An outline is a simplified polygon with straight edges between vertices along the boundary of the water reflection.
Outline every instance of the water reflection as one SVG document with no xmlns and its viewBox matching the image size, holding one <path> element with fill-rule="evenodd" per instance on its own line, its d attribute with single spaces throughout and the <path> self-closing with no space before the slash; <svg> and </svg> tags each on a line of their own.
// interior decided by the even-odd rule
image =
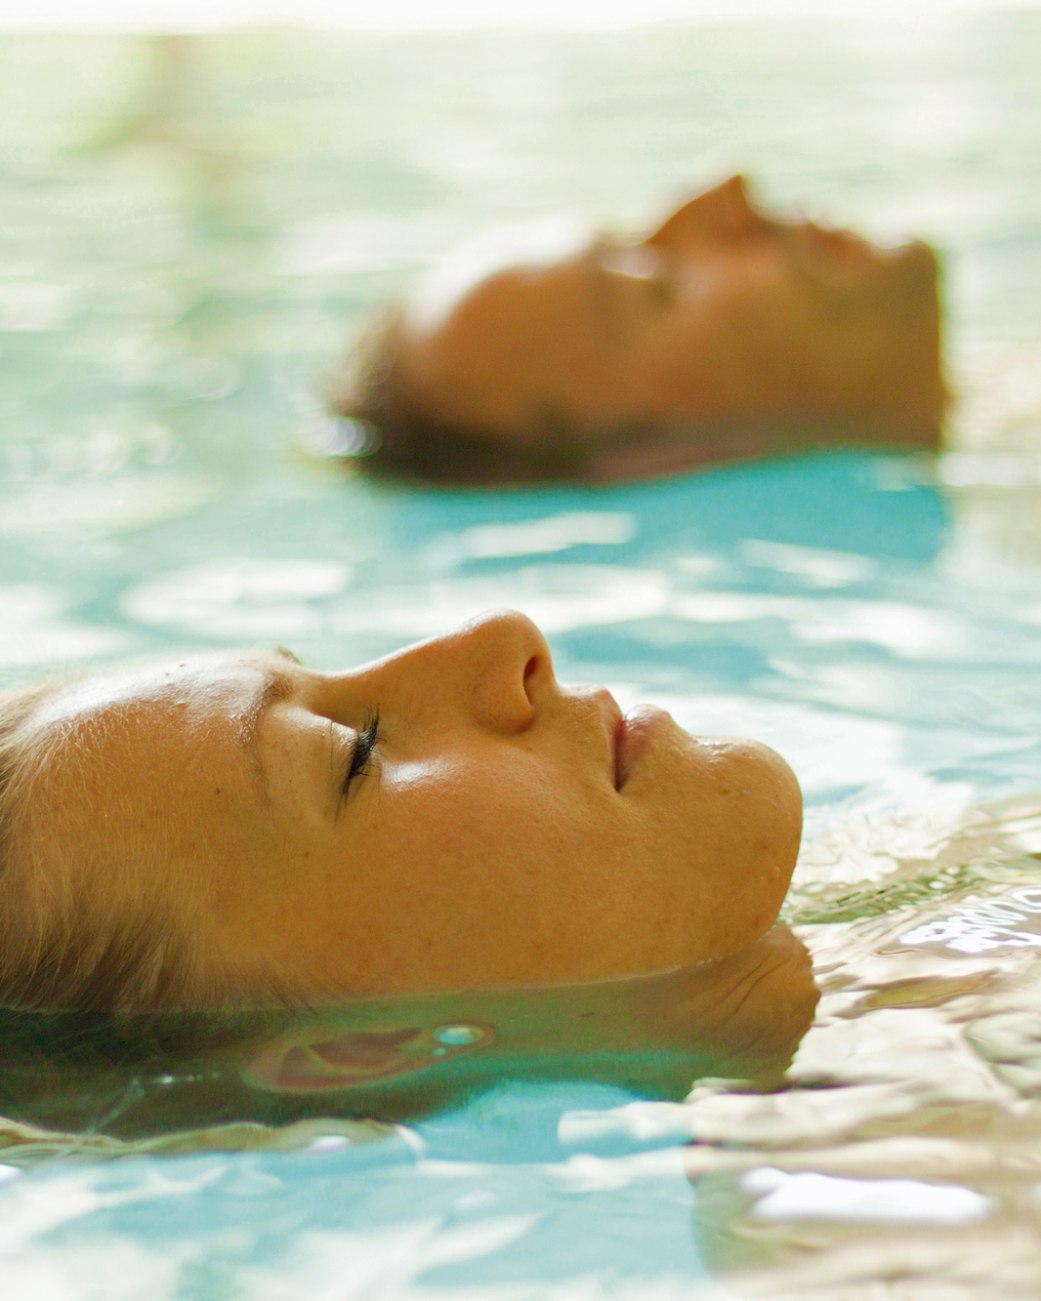
<svg viewBox="0 0 1041 1301">
<path fill-rule="evenodd" d="M 319 1115 L 406 1121 L 461 1106 L 487 1090 L 514 1082 L 596 1082 L 646 1098 L 683 1099 L 695 1079 L 709 1076 L 754 1079 L 767 1088 L 780 1078 L 813 1015 L 817 997 L 808 951 L 790 930 L 779 925 L 750 949 L 727 959 L 662 975 L 586 985 L 434 995 L 411 999 L 365 1000 L 307 1014 L 282 1011 L 110 1018 L 4 1013 L 5 1060 L 0 1079 L 0 1113 L 24 1124 L 131 1138 L 246 1120 L 276 1125 Z M 7 1141 L 17 1140 L 17 1127 L 10 1127 Z M 204 1131 L 199 1145 L 212 1145 Z"/>
<path fill-rule="evenodd" d="M 755 1199 L 751 1214 L 754 1219 L 766 1221 L 848 1221 L 852 1223 L 908 1224 L 969 1224 L 986 1217 L 992 1209 L 991 1199 L 955 1185 L 932 1183 L 910 1179 L 852 1179 L 814 1173 L 787 1174 L 772 1167 L 760 1167 L 741 1177 L 741 1190 Z"/>
<path fill-rule="evenodd" d="M 889 852 L 874 878 L 903 883 L 877 915 L 801 929 L 812 956 L 822 995 L 815 1022 L 798 1049 L 783 1091 L 767 1092 L 701 1083 L 690 1098 L 698 1144 L 688 1149 L 688 1172 L 697 1187 L 702 1246 L 712 1262 L 748 1296 L 871 1296 L 881 1274 L 917 1297 L 916 1287 L 959 1288 L 950 1295 L 1028 1296 L 1041 1278 L 1036 1251 L 1025 1252 L 1025 1232 L 1036 1233 L 1038 1180 L 1041 1176 L 1041 1052 L 1037 1021 L 1041 976 L 1036 960 L 1037 913 L 1026 907 L 1041 887 L 1041 798 L 1015 800 L 903 830 L 905 857 Z M 934 868 L 959 863 L 960 888 L 915 892 Z M 958 944 L 984 927 L 988 944 Z M 815 856 L 811 848 L 802 867 L 812 875 Z"/>
</svg>

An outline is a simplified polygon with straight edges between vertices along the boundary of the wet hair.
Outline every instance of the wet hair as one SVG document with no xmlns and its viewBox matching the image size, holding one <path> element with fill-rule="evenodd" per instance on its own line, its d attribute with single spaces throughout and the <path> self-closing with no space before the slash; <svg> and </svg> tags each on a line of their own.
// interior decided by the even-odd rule
<svg viewBox="0 0 1041 1301">
<path fill-rule="evenodd" d="M 41 842 L 40 828 L 47 822 L 48 798 L 41 790 L 46 779 L 53 776 L 67 731 L 60 723 L 42 724 L 35 715 L 56 687 L 47 685 L 0 695 L 0 1007 L 39 1011 L 106 1012 L 173 1005 L 190 996 L 194 985 L 189 946 L 175 919 L 150 905 L 146 894 L 128 901 L 112 884 L 119 871 L 115 864 L 55 861 Z"/>
<path fill-rule="evenodd" d="M 574 481 L 589 477 L 589 458 L 585 442 L 560 413 L 547 409 L 538 416 L 524 440 L 504 439 L 491 429 L 456 425 L 429 412 L 406 382 L 400 365 L 402 318 L 401 306 L 391 306 L 373 316 L 333 377 L 331 405 L 339 423 L 327 445 L 315 450 L 325 455 L 350 460 L 366 476 L 411 480 L 429 484 L 469 486 Z"/>
<path fill-rule="evenodd" d="M 0 1008 L 0 1134 L 11 1121 L 38 1129 L 116 1136 L 130 1140 L 238 1122 L 276 1126 L 349 1108 L 332 1106 L 324 1095 L 284 1095 L 248 1087 L 239 1077 L 239 1069 L 255 1049 L 299 1022 L 299 1014 L 288 1010 L 194 1011 L 153 1013 L 80 1011 L 41 1012 Z M 193 1146 L 208 1147 L 204 1128 Z"/>
</svg>

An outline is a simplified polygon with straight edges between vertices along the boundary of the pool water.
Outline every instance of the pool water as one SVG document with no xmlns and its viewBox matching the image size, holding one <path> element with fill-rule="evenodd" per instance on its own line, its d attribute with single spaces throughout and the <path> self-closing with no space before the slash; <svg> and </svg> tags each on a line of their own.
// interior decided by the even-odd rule
<svg viewBox="0 0 1041 1301">
<path fill-rule="evenodd" d="M 381 1128 L 332 1115 L 279 1130 L 245 1126 L 133 1146 L 109 1137 L 135 1090 L 84 1133 L 9 1133 L 0 1182 L 0 1273 L 10 1294 L 67 1297 L 563 1297 L 796 1296 L 1037 1296 L 1041 1281 L 1036 947 L 1041 939 L 1041 702 L 1035 681 L 1041 618 L 1036 382 L 1029 388 L 1041 268 L 1041 117 L 1034 65 L 1041 15 L 1027 9 L 907 22 L 761 20 L 597 33 L 391 37 L 293 32 L 199 38 L 11 38 L 0 45 L 0 165 L 5 202 L 0 269 L 0 677 L 6 684 L 102 664 L 226 646 L 286 644 L 319 668 L 357 662 L 500 605 L 521 607 L 547 631 L 561 679 L 607 682 L 625 706 L 650 697 L 695 731 L 749 733 L 776 745 L 797 769 L 807 796 L 807 848 L 784 914 L 812 956 L 820 1002 L 785 1082 L 701 1077 L 685 1102 L 611 1080 L 513 1070 L 441 1113 Z M 677 188 L 739 164 L 777 201 L 802 201 L 879 230 L 912 224 L 947 251 L 952 353 L 960 372 L 997 377 L 986 439 L 963 414 L 957 451 L 941 461 L 850 453 L 784 459 L 628 488 L 433 495 L 369 486 L 308 461 L 299 449 L 321 432 L 320 381 L 361 310 L 402 286 L 437 251 L 487 223 L 561 207 L 637 221 Z"/>
</svg>

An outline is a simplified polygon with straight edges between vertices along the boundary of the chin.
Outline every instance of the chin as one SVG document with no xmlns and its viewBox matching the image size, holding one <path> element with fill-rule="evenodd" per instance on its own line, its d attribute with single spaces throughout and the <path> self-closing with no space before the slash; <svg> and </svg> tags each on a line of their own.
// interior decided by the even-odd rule
<svg viewBox="0 0 1041 1301">
<path fill-rule="evenodd" d="M 801 835 L 802 793 L 796 774 L 779 753 L 764 743 L 743 737 L 708 737 L 695 740 L 695 744 L 717 751 L 725 760 L 737 786 L 761 807 L 761 816 L 769 819 L 772 813 L 797 836 Z"/>
<path fill-rule="evenodd" d="M 937 310 L 940 273 L 940 264 L 936 251 L 924 241 L 914 240 L 893 251 L 889 259 L 890 278 L 893 291 L 904 306 L 916 306 L 923 315 Z"/>
<path fill-rule="evenodd" d="M 745 943 L 751 944 L 775 922 L 791 881 L 801 843 L 803 803 L 801 789 L 793 771 L 782 757 L 766 745 L 747 741 L 740 744 L 750 768 L 748 775 L 747 813 L 757 853 L 747 867 L 756 877 L 749 894 L 760 904 L 751 920 Z"/>
<path fill-rule="evenodd" d="M 686 961 L 716 960 L 753 945 L 776 920 L 796 865 L 802 830 L 802 793 L 792 769 L 774 750 L 758 742 L 738 737 L 691 738 L 692 790 L 700 792 L 699 811 L 692 824 L 690 865 L 698 879 L 697 906 L 708 909 L 694 924 L 699 936 L 697 951 L 690 949 Z"/>
</svg>

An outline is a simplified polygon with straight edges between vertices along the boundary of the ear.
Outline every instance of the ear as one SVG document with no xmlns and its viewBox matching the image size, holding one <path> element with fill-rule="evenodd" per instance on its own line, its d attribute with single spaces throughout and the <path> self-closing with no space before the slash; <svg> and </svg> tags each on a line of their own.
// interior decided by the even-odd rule
<svg viewBox="0 0 1041 1301">
<path fill-rule="evenodd" d="M 305 1030 L 296 1029 L 261 1047 L 239 1072 L 246 1085 L 266 1091 L 289 1094 L 315 1094 L 368 1086 L 396 1077 L 423 1071 L 451 1056 L 480 1046 L 492 1037 L 490 1027 L 482 1027 L 478 1038 L 455 1044 L 442 1033 L 458 1027 L 438 1027 L 433 1032 L 422 1026 L 367 1028 L 363 1030 L 340 1029 L 318 1024 Z"/>
</svg>

